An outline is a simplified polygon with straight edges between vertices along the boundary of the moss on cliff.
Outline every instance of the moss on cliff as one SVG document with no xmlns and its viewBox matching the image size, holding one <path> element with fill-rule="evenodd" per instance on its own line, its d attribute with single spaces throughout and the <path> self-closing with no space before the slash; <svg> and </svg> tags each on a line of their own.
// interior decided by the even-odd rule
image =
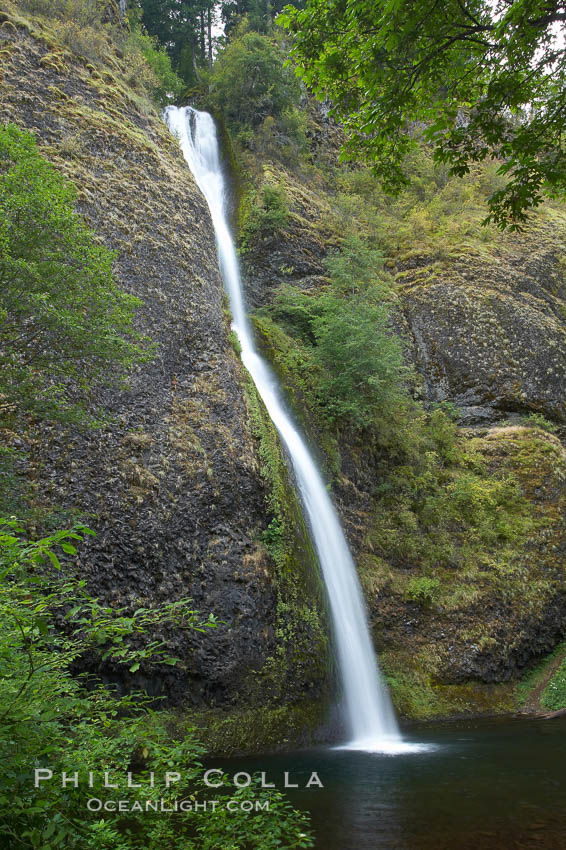
<svg viewBox="0 0 566 850">
<path fill-rule="evenodd" d="M 277 596 L 276 618 L 274 626 L 275 650 L 258 672 L 259 677 L 248 685 L 269 706 L 288 701 L 291 695 L 309 695 L 320 703 L 319 709 L 324 709 L 329 677 L 329 626 L 325 612 L 324 592 L 315 555 L 289 469 L 283 458 L 277 433 L 252 381 L 248 378 L 246 384 L 246 398 L 253 431 L 259 443 L 260 472 L 266 484 L 268 509 L 271 519 L 260 540 L 275 564 Z"/>
<path fill-rule="evenodd" d="M 207 752 L 212 755 L 222 755 L 233 756 L 243 754 L 272 752 L 311 745 L 325 739 L 316 735 L 321 726 L 321 704 L 315 700 L 308 699 L 294 704 L 268 704 L 253 708 L 235 710 L 227 712 L 213 710 L 199 713 L 190 713 L 182 719 L 195 724 L 207 746 Z"/>
<path fill-rule="evenodd" d="M 251 388 L 249 406 L 244 394 L 245 374 L 233 351 L 209 214 L 177 144 L 137 81 L 110 30 L 102 28 L 94 57 L 86 57 L 80 43 L 63 39 L 54 21 L 18 11 L 17 4 L 6 2 L 0 17 L 0 119 L 34 131 L 43 154 L 79 187 L 79 211 L 117 256 L 114 271 L 120 286 L 144 299 L 137 326 L 159 344 L 154 364 L 136 364 L 128 391 L 109 393 L 103 398 L 112 414 L 99 431 L 86 433 L 32 422 L 24 434 L 1 433 L 7 448 L 25 453 L 25 462 L 17 463 L 15 482 L 29 486 L 28 511 L 42 524 L 48 512 L 86 515 L 97 535 L 81 553 L 80 568 L 94 590 L 110 604 L 136 606 L 191 595 L 200 612 L 213 611 L 222 622 L 214 634 L 191 639 L 182 629 L 155 635 L 185 662 L 156 679 L 143 666 L 125 682 L 114 669 L 103 672 L 124 687 L 140 687 L 169 697 L 177 706 L 249 711 L 240 739 L 249 739 L 253 712 L 261 704 L 258 717 L 281 701 L 288 705 L 309 695 L 317 714 L 323 707 L 328 683 L 326 627 L 319 584 L 312 572 L 312 554 L 275 437 Z"/>
<path fill-rule="evenodd" d="M 413 184 L 396 202 L 385 198 L 366 169 L 341 167 L 336 160 L 338 130 L 309 105 L 310 156 L 293 168 L 265 155 L 248 168 L 258 192 L 266 178 L 285 187 L 289 213 L 286 228 L 269 238 L 247 240 L 244 260 L 252 301 L 260 309 L 254 318 L 257 336 L 283 383 L 297 413 L 324 453 L 324 464 L 356 558 L 371 614 L 375 642 L 399 710 L 408 716 L 507 711 L 517 705 L 513 681 L 560 640 L 566 627 L 565 510 L 566 453 L 557 438 L 534 427 L 525 427 L 519 415 L 534 411 L 561 422 L 566 348 L 564 293 L 559 236 L 566 228 L 565 212 L 549 203 L 540 211 L 528 236 L 501 235 L 480 226 L 486 198 L 498 181 L 492 166 L 480 166 L 461 182 L 434 168 L 425 148 L 411 165 Z M 293 331 L 271 306 L 285 286 L 313 295 L 328 286 L 324 260 L 352 232 L 385 252 L 385 265 L 395 277 L 399 302 L 395 326 L 404 340 L 407 362 L 415 367 L 417 377 L 411 387 L 415 402 L 389 412 L 391 431 L 370 422 L 362 431 L 329 421 L 316 398 L 316 372 L 308 349 L 314 343 Z M 430 402 L 455 403 L 463 429 Z M 507 427 L 482 427 L 482 423 L 502 423 L 512 416 Z"/>
</svg>

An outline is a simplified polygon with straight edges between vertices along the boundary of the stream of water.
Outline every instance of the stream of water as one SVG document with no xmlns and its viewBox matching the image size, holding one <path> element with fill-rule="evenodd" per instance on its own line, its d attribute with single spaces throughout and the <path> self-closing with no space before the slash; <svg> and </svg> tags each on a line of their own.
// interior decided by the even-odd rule
<svg viewBox="0 0 566 850">
<path fill-rule="evenodd" d="M 366 612 L 355 566 L 337 515 L 323 480 L 303 438 L 285 407 L 274 375 L 256 349 L 246 311 L 239 265 L 227 218 L 227 194 L 214 123 L 211 116 L 190 107 L 180 108 L 171 106 L 165 110 L 165 119 L 170 129 L 178 138 L 185 158 L 197 183 L 208 203 L 215 231 L 220 269 L 228 295 L 233 319 L 233 329 L 239 338 L 243 363 L 248 370 L 289 455 L 327 591 L 334 632 L 334 640 L 342 685 L 348 736 L 345 748 L 377 752 L 400 753 L 419 749 L 419 745 L 402 741 L 388 693 L 381 679 L 369 631 Z"/>
</svg>

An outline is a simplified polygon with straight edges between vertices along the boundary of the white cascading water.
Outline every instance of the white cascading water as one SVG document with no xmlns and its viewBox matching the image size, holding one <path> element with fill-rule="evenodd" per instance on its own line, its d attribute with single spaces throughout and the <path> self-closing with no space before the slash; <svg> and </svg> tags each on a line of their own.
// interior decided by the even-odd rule
<svg viewBox="0 0 566 850">
<path fill-rule="evenodd" d="M 356 570 L 344 534 L 322 478 L 304 441 L 285 409 L 274 376 L 256 350 L 245 308 L 238 260 L 226 217 L 226 192 L 219 154 L 215 125 L 211 116 L 190 107 L 180 108 L 170 106 L 165 111 L 165 119 L 170 129 L 178 138 L 185 158 L 199 187 L 207 200 L 215 230 L 220 268 L 228 294 L 233 318 L 232 326 L 240 341 L 242 359 L 289 454 L 307 516 L 312 538 L 320 563 L 329 601 L 350 738 L 348 748 L 390 753 L 411 750 L 416 747 L 402 741 L 388 693 L 381 680 L 368 626 L 365 608 Z"/>
</svg>

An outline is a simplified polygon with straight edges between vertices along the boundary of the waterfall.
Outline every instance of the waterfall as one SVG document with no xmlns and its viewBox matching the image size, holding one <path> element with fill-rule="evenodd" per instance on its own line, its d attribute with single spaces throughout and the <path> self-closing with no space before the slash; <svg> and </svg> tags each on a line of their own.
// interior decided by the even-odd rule
<svg viewBox="0 0 566 850">
<path fill-rule="evenodd" d="M 241 346 L 241 357 L 289 454 L 327 591 L 333 626 L 338 665 L 341 677 L 349 736 L 348 748 L 381 752 L 399 752 L 415 748 L 402 741 L 388 693 L 381 680 L 368 626 L 367 616 L 355 566 L 337 515 L 322 478 L 302 436 L 286 411 L 274 376 L 256 349 L 246 312 L 238 261 L 226 216 L 226 191 L 219 154 L 215 125 L 211 116 L 188 107 L 180 108 L 170 106 L 165 111 L 165 119 L 170 129 L 178 138 L 184 155 L 197 183 L 208 203 L 216 235 L 219 264 L 230 302 L 234 328 Z"/>
</svg>

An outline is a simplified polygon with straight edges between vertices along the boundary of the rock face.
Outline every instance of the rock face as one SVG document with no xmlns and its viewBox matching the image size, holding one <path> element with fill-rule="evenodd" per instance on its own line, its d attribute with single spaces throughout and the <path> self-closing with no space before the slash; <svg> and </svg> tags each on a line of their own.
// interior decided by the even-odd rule
<svg viewBox="0 0 566 850">
<path fill-rule="evenodd" d="M 35 508 L 52 510 L 57 525 L 75 515 L 96 530 L 97 536 L 80 550 L 80 567 L 93 591 L 117 607 L 138 607 L 190 596 L 202 614 L 214 613 L 224 623 L 210 635 L 195 636 L 179 628 L 158 633 L 183 660 L 182 668 L 159 678 L 144 669 L 131 682 L 195 707 L 258 706 L 268 696 L 276 704 L 320 697 L 326 686 L 324 621 L 318 585 L 310 570 L 309 545 L 283 474 L 280 451 L 253 392 L 244 392 L 245 377 L 229 342 L 229 324 L 208 211 L 177 146 L 110 41 L 92 57 L 92 44 L 65 46 L 49 22 L 23 18 L 15 9 L 0 13 L 0 118 L 35 132 L 44 154 L 79 187 L 79 210 L 107 246 L 117 251 L 115 274 L 120 285 L 143 300 L 137 326 L 157 342 L 156 360 L 139 365 L 126 390 L 108 390 L 101 399 L 113 418 L 103 429 L 88 432 L 59 426 L 28 429 L 18 447 L 28 452 L 27 476 Z M 458 470 L 393 470 L 405 492 L 384 509 L 378 491 L 389 460 L 351 433 L 337 434 L 334 495 L 359 565 L 377 645 L 401 711 L 420 715 L 481 707 L 484 696 L 473 690 L 515 678 L 532 658 L 550 649 L 566 629 L 564 449 L 555 437 L 531 428 L 486 428 L 517 413 L 539 412 L 558 423 L 565 422 L 566 308 L 559 243 L 566 229 L 562 218 L 545 217 L 524 237 L 505 237 L 488 250 L 459 250 L 440 256 L 413 246 L 391 258 L 399 288 L 399 323 L 407 341 L 407 355 L 421 375 L 424 401 L 452 401 L 472 428 L 460 433 Z M 331 185 L 319 175 L 307 180 L 273 163 L 263 166 L 263 180 L 286 185 L 290 219 L 283 233 L 249 247 L 245 260 L 252 303 L 268 304 L 280 285 L 288 282 L 313 290 L 325 282 L 324 256 L 338 243 L 349 223 L 334 208 Z M 453 494 L 470 511 L 500 510 L 508 525 L 492 538 L 489 524 L 479 517 L 476 528 L 486 539 L 474 549 L 471 527 L 447 510 Z M 332 163 L 336 139 L 325 153 L 326 131 L 320 121 L 311 147 Z M 513 474 L 532 513 L 532 524 L 521 501 L 504 481 Z M 439 529 L 420 510 L 426 498 L 441 520 Z M 423 578 L 441 582 L 441 596 L 412 581 Z M 294 541 L 295 552 L 282 551 L 282 528 Z M 120 679 L 117 669 L 103 669 L 108 678 Z M 278 718 L 276 737 L 287 737 Z M 15 445 L 16 434 L 1 435 Z"/>
<path fill-rule="evenodd" d="M 459 408 L 465 423 L 493 421 L 511 412 L 537 412 L 559 423 L 566 421 L 566 324 L 566 291 L 558 248 L 559 230 L 555 225 L 538 224 L 521 238 L 504 238 L 488 258 L 472 253 L 438 261 L 429 257 L 416 257 L 398 264 L 402 284 L 400 289 L 402 309 L 411 341 L 415 365 L 423 377 L 425 398 L 430 401 L 450 401 Z"/>
<path fill-rule="evenodd" d="M 374 625 L 376 642 L 384 654 L 385 662 L 412 675 L 424 690 L 431 686 L 435 699 L 450 693 L 450 687 L 477 681 L 485 685 L 517 679 L 533 659 L 548 652 L 561 640 L 566 628 L 566 450 L 555 436 L 531 428 L 510 426 L 473 429 L 466 433 L 468 450 L 475 453 L 492 480 L 504 481 L 512 473 L 528 503 L 528 510 L 523 515 L 522 530 L 509 528 L 505 541 L 497 540 L 497 511 L 490 525 L 495 532 L 486 552 L 479 547 L 472 558 L 465 552 L 477 542 L 469 540 L 465 514 L 451 522 L 450 533 L 454 549 L 445 569 L 429 569 L 426 574 L 438 577 L 438 596 L 411 596 L 410 590 L 416 565 L 403 563 L 390 556 L 388 568 L 382 568 L 377 579 L 365 542 L 366 567 L 363 573 Z M 408 537 L 423 532 L 419 528 L 406 531 Z"/>
<path fill-rule="evenodd" d="M 394 327 L 405 340 L 406 362 L 418 373 L 415 393 L 430 412 L 438 402 L 449 402 L 460 414 L 451 458 L 436 444 L 420 448 L 419 459 L 382 448 L 369 423 L 366 434 L 329 425 L 305 395 L 291 356 L 293 341 L 280 323 L 275 333 L 258 318 L 262 339 L 301 416 L 325 454 L 334 497 L 355 556 L 368 605 L 376 648 L 399 711 L 414 716 L 514 709 L 513 684 L 532 663 L 553 648 L 566 631 L 566 454 L 558 437 L 525 423 L 524 416 L 540 414 L 561 428 L 566 420 L 566 293 L 561 245 L 566 234 L 564 210 L 545 206 L 525 234 L 495 234 L 445 221 L 428 231 L 419 224 L 435 208 L 431 195 L 414 202 L 416 225 L 404 224 L 411 211 L 408 199 L 391 213 L 366 173 L 345 175 L 332 160 L 337 141 L 319 114 L 315 130 L 323 165 L 307 177 L 273 161 L 255 167 L 255 193 L 266 183 L 284 186 L 290 210 L 284 231 L 246 244 L 245 262 L 251 299 L 258 308 L 269 304 L 283 285 L 291 284 L 313 293 L 326 284 L 324 258 L 353 227 L 374 246 L 386 245 L 385 266 L 394 279 L 399 302 Z M 464 190 L 455 186 L 468 222 L 477 214 Z"/>
<path fill-rule="evenodd" d="M 107 246 L 116 250 L 115 277 L 120 286 L 144 300 L 137 319 L 139 329 L 158 343 L 156 359 L 138 367 L 127 389 L 107 391 L 102 399 L 113 420 L 101 430 L 83 432 L 60 426 L 28 431 L 23 448 L 29 451 L 28 476 L 35 481 L 34 505 L 79 517 L 96 531 L 97 537 L 80 548 L 80 566 L 92 591 L 116 606 L 139 607 L 191 596 L 203 617 L 212 612 L 223 623 L 213 634 L 196 637 L 179 628 L 164 634 L 169 650 L 183 658 L 184 667 L 159 680 L 140 673 L 133 684 L 166 693 L 177 702 L 199 706 L 243 704 L 255 688 L 256 673 L 277 650 L 276 623 L 277 585 L 273 562 L 259 539 L 272 518 L 266 504 L 266 482 L 260 470 L 257 437 L 251 433 L 241 367 L 229 341 L 229 325 L 209 214 L 177 144 L 154 109 L 128 78 L 128 66 L 109 40 L 103 55 L 90 61 L 61 44 L 49 21 L 23 17 L 16 11 L 0 13 L 0 119 L 34 132 L 44 154 L 79 188 L 79 210 Z M 303 690 L 305 676 L 316 690 L 322 683 L 311 667 L 321 668 L 313 646 L 310 665 L 308 653 L 301 658 L 301 675 L 290 665 L 280 684 L 290 701 Z"/>
</svg>

